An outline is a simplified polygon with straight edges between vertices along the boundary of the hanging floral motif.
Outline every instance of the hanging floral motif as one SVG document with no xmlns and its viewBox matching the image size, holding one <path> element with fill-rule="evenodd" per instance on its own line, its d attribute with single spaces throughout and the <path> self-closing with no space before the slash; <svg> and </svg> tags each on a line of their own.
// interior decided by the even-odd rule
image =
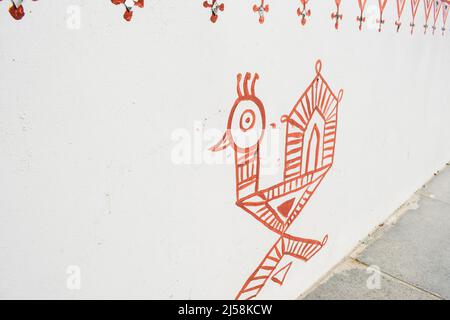
<svg viewBox="0 0 450 320">
<path fill-rule="evenodd" d="M 8 10 L 11 16 L 16 20 L 21 20 L 25 15 L 25 11 L 23 5 L 24 0 L 9 0 L 10 4 L 11 4 Z M 38 1 L 36 0 L 31 0 L 34 1 Z M 1 3 L 2 0 L 0 0 Z"/>
<path fill-rule="evenodd" d="M 112 3 L 116 5 L 123 5 L 125 9 L 124 15 L 123 16 L 126 21 L 131 21 L 131 20 L 133 16 L 133 12 L 135 7 L 142 8 L 144 7 L 144 0 L 111 0 Z"/>
</svg>

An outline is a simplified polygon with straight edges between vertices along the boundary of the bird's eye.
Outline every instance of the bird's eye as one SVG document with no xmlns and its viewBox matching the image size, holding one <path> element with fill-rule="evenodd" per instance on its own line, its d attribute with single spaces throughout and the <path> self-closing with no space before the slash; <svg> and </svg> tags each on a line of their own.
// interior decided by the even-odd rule
<svg viewBox="0 0 450 320">
<path fill-rule="evenodd" d="M 245 132 L 252 129 L 255 125 L 255 121 L 256 119 L 254 111 L 250 109 L 246 109 L 242 114 L 240 120 L 240 129 L 244 132 Z"/>
<path fill-rule="evenodd" d="M 233 143 L 234 150 L 243 150 L 257 146 L 264 132 L 265 126 L 265 115 L 262 103 L 258 100 L 253 101 L 248 99 L 247 100 L 241 99 L 235 103 L 228 119 L 227 129 L 229 130 L 230 137 Z"/>
</svg>

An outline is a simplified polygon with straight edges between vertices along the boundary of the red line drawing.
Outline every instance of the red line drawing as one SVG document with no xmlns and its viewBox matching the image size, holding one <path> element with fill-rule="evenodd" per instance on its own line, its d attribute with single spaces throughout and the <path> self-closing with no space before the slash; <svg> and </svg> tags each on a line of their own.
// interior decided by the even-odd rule
<svg viewBox="0 0 450 320">
<path fill-rule="evenodd" d="M 378 31 L 381 32 L 382 26 L 385 22 L 385 20 L 383 18 L 383 13 L 387 3 L 387 0 L 378 0 L 379 8 L 380 17 L 375 21 L 380 24 L 379 25 Z"/>
<path fill-rule="evenodd" d="M 261 2 L 259 6 L 255 4 L 253 7 L 253 10 L 254 12 L 259 14 L 259 23 L 262 24 L 264 23 L 265 19 L 265 13 L 268 13 L 269 11 L 269 5 L 267 4 L 265 4 L 265 0 L 261 0 Z"/>
<path fill-rule="evenodd" d="M 315 66 L 316 75 L 288 115 L 281 116 L 281 121 L 286 124 L 285 157 L 283 181 L 264 189 L 259 189 L 260 175 L 260 146 L 266 127 L 266 118 L 264 105 L 255 92 L 255 85 L 260 75 L 246 73 L 241 90 L 242 74 L 237 75 L 237 98 L 232 106 L 228 119 L 226 132 L 218 143 L 209 149 L 213 151 L 220 151 L 230 146 L 234 149 L 236 184 L 236 205 L 252 216 L 279 237 L 237 294 L 236 299 L 251 299 L 256 297 L 270 279 L 282 285 L 290 268 L 289 264 L 277 269 L 284 256 L 307 261 L 320 251 L 327 242 L 328 234 L 321 241 L 294 236 L 287 233 L 288 229 L 299 215 L 333 164 L 338 116 L 338 106 L 343 96 L 343 89 L 335 96 L 321 74 L 322 64 L 319 59 Z"/>
<path fill-rule="evenodd" d="M 283 285 L 286 277 L 291 267 L 293 262 L 292 261 L 290 262 L 279 270 L 279 271 L 272 276 L 271 280 L 276 283 L 277 283 L 281 286 Z"/>
<path fill-rule="evenodd" d="M 22 5 L 24 0 L 10 0 L 10 6 L 8 10 L 11 16 L 12 17 L 16 20 L 21 20 L 25 15 L 25 13 L 23 5 Z M 34 0 L 32 1 L 36 1 L 38 0 Z"/>
<path fill-rule="evenodd" d="M 311 10 L 306 8 L 307 3 L 308 5 L 309 0 L 300 0 L 302 6 L 297 9 L 297 14 L 300 18 L 301 16 L 301 24 L 304 25 L 306 24 L 307 20 L 306 18 L 311 16 Z"/>
<path fill-rule="evenodd" d="M 443 5 L 442 13 L 443 23 L 443 27 L 441 28 L 442 34 L 443 36 L 445 33 L 446 27 L 446 23 L 448 15 L 449 7 L 447 6 L 449 6 L 447 2 L 446 1 Z"/>
<path fill-rule="evenodd" d="M 359 30 L 362 30 L 362 26 L 366 19 L 363 14 L 364 14 L 364 11 L 367 0 L 358 0 L 358 4 L 360 9 L 360 14 L 356 19 L 358 23 L 359 21 Z"/>
<path fill-rule="evenodd" d="M 335 0 L 336 6 L 336 12 L 333 12 L 331 15 L 331 19 L 334 20 L 335 20 L 335 29 L 337 30 L 339 27 L 339 20 L 342 20 L 344 15 L 340 14 L 340 8 L 341 0 Z"/>
<path fill-rule="evenodd" d="M 434 3 L 433 7 L 434 9 L 434 19 L 432 29 L 432 34 L 434 35 L 437 28 L 437 26 L 436 25 L 439 18 L 440 12 L 442 6 L 442 2 L 439 0 L 435 0 Z"/>
<path fill-rule="evenodd" d="M 225 8 L 224 4 L 223 3 L 219 3 L 218 0 L 210 0 L 213 2 L 209 3 L 208 0 L 206 0 L 203 2 L 203 6 L 206 8 L 210 8 L 211 12 L 210 20 L 213 24 L 214 23 L 217 21 L 219 12 L 221 11 L 223 12 Z"/>
<path fill-rule="evenodd" d="M 411 28 L 411 33 L 412 35 L 414 30 L 415 24 L 415 19 L 418 9 L 418 8 L 420 4 L 420 0 L 410 0 L 411 2 L 412 21 L 410 24 Z"/>
<path fill-rule="evenodd" d="M 399 30 L 401 26 L 401 17 L 405 6 L 406 0 L 397 0 L 397 19 L 395 22 L 397 32 L 399 32 Z"/>
<path fill-rule="evenodd" d="M 435 0 L 424 0 L 425 14 L 424 35 L 425 34 L 426 34 L 428 27 L 429 27 L 428 22 L 431 11 L 433 5 L 433 1 Z"/>
<path fill-rule="evenodd" d="M 144 6 L 144 0 L 111 0 L 112 3 L 116 5 L 123 5 L 125 9 L 123 16 L 124 19 L 129 22 L 132 19 L 133 15 L 134 7 L 143 8 Z"/>
</svg>

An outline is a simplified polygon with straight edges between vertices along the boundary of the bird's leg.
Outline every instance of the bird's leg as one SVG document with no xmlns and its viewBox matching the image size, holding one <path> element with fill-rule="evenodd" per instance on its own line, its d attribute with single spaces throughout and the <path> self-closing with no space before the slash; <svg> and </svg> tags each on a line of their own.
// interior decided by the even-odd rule
<svg viewBox="0 0 450 320">
<path fill-rule="evenodd" d="M 280 262 L 284 256 L 290 256 L 300 260 L 307 261 L 320 251 L 327 242 L 328 236 L 325 236 L 322 241 L 297 237 L 287 234 L 282 234 L 268 252 L 256 269 L 249 277 L 237 295 L 235 300 L 250 300 L 256 297 L 264 287 L 269 279 L 271 278 Z"/>
</svg>

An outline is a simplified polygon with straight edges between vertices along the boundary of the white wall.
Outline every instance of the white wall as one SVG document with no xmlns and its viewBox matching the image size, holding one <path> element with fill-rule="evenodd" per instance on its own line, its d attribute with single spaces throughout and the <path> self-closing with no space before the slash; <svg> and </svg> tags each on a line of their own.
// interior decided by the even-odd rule
<svg viewBox="0 0 450 320">
<path fill-rule="evenodd" d="M 395 3 L 388 0 L 382 34 L 373 30 L 358 31 L 355 18 L 358 13 L 357 1 L 342 1 L 343 20 L 337 32 L 330 17 L 335 1 L 311 1 L 312 17 L 304 28 L 295 13 L 300 1 L 271 1 L 265 25 L 260 25 L 251 9 L 256 0 L 224 1 L 227 7 L 214 26 L 200 1 L 146 1 L 146 7 L 135 11 L 132 23 L 122 21 L 122 10 L 106 1 L 24 1 L 28 13 L 20 22 L 10 19 L 4 0 L 0 8 L 0 298 L 232 298 L 277 238 L 235 205 L 234 172 L 232 164 L 207 164 L 203 159 L 191 164 L 174 164 L 171 151 L 179 144 L 171 136 L 184 128 L 194 137 L 194 124 L 199 121 L 204 131 L 225 129 L 228 113 L 235 98 L 235 79 L 237 72 L 259 72 L 257 92 L 265 105 L 268 121 L 282 128 L 279 117 L 289 111 L 314 76 L 314 63 L 319 57 L 323 63 L 323 74 L 334 90 L 345 89 L 340 111 L 334 165 L 291 230 L 295 235 L 320 239 L 328 233 L 328 243 L 308 264 L 296 260 L 282 287 L 270 282 L 259 298 L 295 298 L 314 283 L 431 176 L 450 159 L 449 98 L 450 36 L 423 34 L 423 6 L 419 10 L 415 35 L 409 34 L 410 8 L 407 3 L 401 33 L 395 34 Z M 81 30 L 71 30 L 66 27 L 68 5 L 81 5 Z M 81 290 L 68 290 L 66 285 L 68 265 L 81 267 Z M 281 178 L 281 170 L 262 177 L 264 185 Z M 197 149 L 206 150 L 214 141 L 208 136 Z M 368 7 L 377 5 L 375 0 L 368 0 Z"/>
</svg>

